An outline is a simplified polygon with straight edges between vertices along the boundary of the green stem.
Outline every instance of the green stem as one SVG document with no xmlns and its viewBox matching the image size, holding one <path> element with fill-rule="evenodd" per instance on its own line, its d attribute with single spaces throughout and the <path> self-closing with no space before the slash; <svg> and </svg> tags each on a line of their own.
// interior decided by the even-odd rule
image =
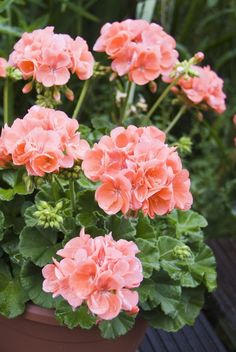
<svg viewBox="0 0 236 352">
<path fill-rule="evenodd" d="M 145 118 L 145 120 L 151 119 L 150 118 L 156 110 L 157 108 L 164 99 L 168 94 L 173 86 L 177 85 L 176 84 L 179 80 L 182 75 L 180 75 L 172 81 L 166 88 L 156 101 L 149 111 Z"/>
<path fill-rule="evenodd" d="M 133 85 L 131 81 L 129 81 L 127 86 L 126 95 L 125 101 L 123 107 L 121 114 L 121 119 L 122 123 L 125 121 L 126 117 L 126 115 L 129 103 L 129 99 L 131 91 L 131 89 L 132 85 Z"/>
<path fill-rule="evenodd" d="M 75 215 L 76 213 L 76 200 L 75 189 L 75 185 L 74 180 L 70 179 L 69 182 L 70 198 L 71 201 L 72 215 Z"/>
<path fill-rule="evenodd" d="M 187 109 L 186 105 L 183 105 L 178 112 L 170 124 L 165 131 L 166 134 L 170 132 L 171 130 L 176 124 Z"/>
<path fill-rule="evenodd" d="M 4 125 L 7 124 L 9 124 L 9 80 L 7 77 L 5 80 L 3 95 L 4 109 Z"/>
<path fill-rule="evenodd" d="M 74 111 L 72 117 L 76 119 L 83 103 L 85 98 L 90 84 L 90 80 L 86 80 L 84 84 L 80 95 Z"/>
<path fill-rule="evenodd" d="M 54 176 L 54 179 L 57 184 L 63 193 L 65 192 L 63 191 L 65 191 L 63 186 L 60 181 L 57 175 L 56 174 L 52 175 Z"/>
</svg>

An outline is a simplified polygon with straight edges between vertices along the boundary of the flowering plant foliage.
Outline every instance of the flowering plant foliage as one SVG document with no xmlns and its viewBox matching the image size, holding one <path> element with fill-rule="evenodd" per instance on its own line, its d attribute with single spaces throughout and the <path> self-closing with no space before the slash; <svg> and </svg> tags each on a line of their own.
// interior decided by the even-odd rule
<svg viewBox="0 0 236 352">
<path fill-rule="evenodd" d="M 175 41 L 159 25 L 141 20 L 127 20 L 119 23 L 105 24 L 93 49 L 106 53 L 112 61 L 111 67 L 95 63 L 84 39 L 78 37 L 74 40 L 67 35 L 55 34 L 52 27 L 23 34 L 22 38 L 16 43 L 8 61 L 0 59 L 0 76 L 6 80 L 28 80 L 23 89 L 24 94 L 34 86 L 37 94 L 36 103 L 23 118 L 16 118 L 11 124 L 6 104 L 4 110 L 4 123 L 0 140 L 0 314 L 12 319 L 24 312 L 26 302 L 30 301 L 42 307 L 54 309 L 59 322 L 71 328 L 78 326 L 87 329 L 98 325 L 104 338 L 115 338 L 125 333 L 134 326 L 136 315 L 142 316 L 152 326 L 174 332 L 187 324 L 193 324 L 202 307 L 205 288 L 210 292 L 216 288 L 215 260 L 211 249 L 205 244 L 202 229 L 208 225 L 203 217 L 190 209 L 193 202 L 189 172 L 184 168 L 181 153 L 190 149 L 191 145 L 189 138 L 183 136 L 178 143 L 172 144 L 169 132 L 188 109 L 212 109 L 219 113 L 225 110 L 225 96 L 222 89 L 223 82 L 209 67 L 203 68 L 196 65 L 205 57 L 202 53 L 197 53 L 188 61 L 179 61 Z M 92 118 L 84 126 L 76 120 L 90 81 L 109 74 L 111 79 L 117 83 L 115 108 L 112 121 L 99 116 Z M 152 120 L 153 115 L 168 93 L 174 93 L 180 109 L 164 133 Z M 60 103 L 62 92 L 73 101 L 73 92 L 67 85 L 71 74 L 75 72 L 79 80 L 86 80 L 72 118 L 68 117 L 63 111 L 53 109 Z M 149 84 L 150 89 L 156 94 L 157 86 L 154 80 L 161 76 L 168 84 L 149 111 L 145 101 L 140 99 L 136 104 L 132 102 L 135 85 Z M 7 83 L 4 89 L 7 94 Z"/>
</svg>

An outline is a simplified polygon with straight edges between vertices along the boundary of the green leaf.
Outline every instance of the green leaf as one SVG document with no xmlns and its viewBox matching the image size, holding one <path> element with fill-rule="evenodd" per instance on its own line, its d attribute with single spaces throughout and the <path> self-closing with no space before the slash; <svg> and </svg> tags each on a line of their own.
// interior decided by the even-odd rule
<svg viewBox="0 0 236 352">
<path fill-rule="evenodd" d="M 88 227 L 96 225 L 97 220 L 95 215 L 93 214 L 95 213 L 81 212 L 76 216 L 76 223 L 80 225 L 82 227 Z"/>
<path fill-rule="evenodd" d="M 168 315 L 163 312 L 160 307 L 156 308 L 149 312 L 143 312 L 143 316 L 148 321 L 151 326 L 155 328 L 162 329 L 169 332 L 175 332 L 179 330 L 186 325 L 193 325 L 196 319 L 200 312 L 204 302 L 204 290 L 201 286 L 193 289 L 189 288 L 182 289 L 182 294 L 178 305 L 175 314 Z"/>
<path fill-rule="evenodd" d="M 87 190 L 90 190 L 95 191 L 97 188 L 97 183 L 91 181 L 87 178 L 86 177 L 84 174 L 84 173 L 81 172 L 79 175 L 79 177 L 77 181 L 79 185 L 83 188 Z"/>
<path fill-rule="evenodd" d="M 20 168 L 16 170 L 4 170 L 1 174 L 3 180 L 7 185 L 11 187 L 12 188 L 5 188 L 1 187 L 0 190 L 0 199 L 5 201 L 9 201 L 13 199 L 15 195 L 19 194 L 20 195 L 25 195 L 30 194 L 32 193 L 34 189 L 31 181 L 29 187 L 26 181 L 26 178 L 29 179 L 24 170 Z"/>
<path fill-rule="evenodd" d="M 9 201 L 13 199 L 15 194 L 14 190 L 12 189 L 6 189 L 0 188 L 0 200 L 5 201 Z"/>
<path fill-rule="evenodd" d="M 132 316 L 125 314 L 127 313 L 121 312 L 118 317 L 115 318 L 109 321 L 105 320 L 99 323 L 99 328 L 101 332 L 102 337 L 106 338 L 107 339 L 114 339 L 120 336 L 125 335 L 128 331 L 132 329 L 135 323 L 135 318 L 136 317 Z"/>
<path fill-rule="evenodd" d="M 153 227 L 150 222 L 149 218 L 144 216 L 145 215 L 140 214 L 138 220 L 138 222 L 136 228 L 136 237 L 139 237 L 145 239 L 151 239 L 155 238 L 155 232 Z"/>
<path fill-rule="evenodd" d="M 41 267 L 49 263 L 56 254 L 57 250 L 61 247 L 61 243 L 57 244 L 57 233 L 52 230 L 48 229 L 42 229 L 37 227 L 33 228 L 29 227 L 25 227 L 22 231 L 20 235 L 20 239 L 19 248 L 20 252 L 26 259 L 30 259 L 37 265 Z"/>
<path fill-rule="evenodd" d="M 95 16 L 91 13 L 89 12 L 83 7 L 77 3 L 75 4 L 71 2 L 68 2 L 68 7 L 80 16 L 81 16 L 91 21 L 96 22 L 100 22 L 99 18 Z"/>
<path fill-rule="evenodd" d="M 157 242 L 154 240 L 145 240 L 141 238 L 137 238 L 135 241 L 140 251 L 141 252 L 137 255 L 141 261 L 143 269 L 143 274 L 145 278 L 149 278 L 152 274 L 154 269 L 155 270 L 159 270 L 160 268 L 159 255 L 158 251 Z"/>
<path fill-rule="evenodd" d="M 129 240 L 133 240 L 136 234 L 135 226 L 133 225 L 132 220 L 124 218 L 123 216 L 113 215 L 114 216 L 109 216 L 105 222 L 105 226 L 106 226 L 108 232 L 112 232 L 112 234 L 113 238 L 117 240 L 122 239 Z"/>
<path fill-rule="evenodd" d="M 193 211 L 189 210 L 190 211 L 174 211 L 166 217 L 170 220 L 170 222 L 175 225 L 176 230 L 176 234 L 177 238 L 181 238 L 181 236 L 190 235 L 192 234 L 193 240 L 195 236 L 197 240 L 202 237 L 201 234 L 201 228 L 203 228 L 207 226 L 207 222 L 205 218 L 201 215 Z"/>
<path fill-rule="evenodd" d="M 25 308 L 25 302 L 29 299 L 26 293 L 22 287 L 18 278 L 12 278 L 8 265 L 2 260 L 0 262 L 0 276 L 1 280 L 0 293 L 0 314 L 8 318 L 13 318 L 23 313 Z"/>
<path fill-rule="evenodd" d="M 42 289 L 43 282 L 42 271 L 41 269 L 30 262 L 25 262 L 21 268 L 20 277 L 21 284 L 22 286 L 28 294 L 31 301 L 37 305 L 49 309 L 54 308 L 55 304 L 55 300 L 52 296 L 52 294 L 44 292 Z"/>
<path fill-rule="evenodd" d="M 27 208 L 26 209 L 24 213 L 24 217 L 26 225 L 29 227 L 35 227 L 37 225 L 38 221 L 33 214 L 37 211 L 37 207 L 34 205 L 32 206 L 31 206 Z"/>
<path fill-rule="evenodd" d="M 69 328 L 72 329 L 78 326 L 79 326 L 84 329 L 90 329 L 96 322 L 96 318 L 89 312 L 87 307 L 85 305 L 81 306 L 75 310 L 73 311 L 71 307 L 67 302 L 63 300 L 56 304 L 56 308 L 55 315 L 56 319 L 60 322 L 61 325 L 65 325 Z"/>
<path fill-rule="evenodd" d="M 2 240 L 4 236 L 4 227 L 5 219 L 4 215 L 2 211 L 0 211 L 0 240 Z"/>
<path fill-rule="evenodd" d="M 182 286 L 187 287 L 195 287 L 199 285 L 199 281 L 196 280 L 192 277 L 190 268 L 194 261 L 194 257 L 187 258 L 182 260 L 175 257 L 173 253 L 173 249 L 177 246 L 183 246 L 184 244 L 183 242 L 167 236 L 163 236 L 158 239 L 158 246 L 160 257 L 161 257 L 160 264 L 163 270 L 168 273 L 169 276 L 174 280 L 180 280 Z"/>
<path fill-rule="evenodd" d="M 145 310 L 151 310 L 156 307 L 160 305 L 164 313 L 167 314 L 175 313 L 180 301 L 181 293 L 181 287 L 166 275 L 162 273 L 155 276 L 155 281 L 150 279 L 144 280 L 138 290 L 140 297 L 140 301 L 141 307 Z"/>
<path fill-rule="evenodd" d="M 85 190 L 78 193 L 78 204 L 84 213 L 85 212 L 91 213 L 95 211 L 99 211 L 100 210 L 95 200 L 95 195 L 94 191 L 89 190 Z"/>
<path fill-rule="evenodd" d="M 206 244 L 202 243 L 199 248 L 198 252 L 195 258 L 195 262 L 191 267 L 191 273 L 195 279 L 199 281 L 201 280 L 203 283 L 207 288 L 209 292 L 212 292 L 217 286 L 217 282 L 216 261 L 214 255 L 212 251 Z"/>
</svg>

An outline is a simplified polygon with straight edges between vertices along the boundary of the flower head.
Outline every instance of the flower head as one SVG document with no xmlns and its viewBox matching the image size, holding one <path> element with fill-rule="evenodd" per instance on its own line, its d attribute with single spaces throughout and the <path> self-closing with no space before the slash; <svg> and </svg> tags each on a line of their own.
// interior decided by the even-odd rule
<svg viewBox="0 0 236 352">
<path fill-rule="evenodd" d="M 11 127 L 5 126 L 2 131 L 1 142 L 3 164 L 12 159 L 13 165 L 25 165 L 29 175 L 39 176 L 43 176 L 47 173 L 58 172 L 60 168 L 71 168 L 76 160 L 81 160 L 85 152 L 89 147 L 87 142 L 80 139 L 80 135 L 77 131 L 79 126 L 78 122 L 74 119 L 70 119 L 64 112 L 38 106 L 32 106 L 23 119 L 16 119 Z"/>
<path fill-rule="evenodd" d="M 162 27 L 153 23 L 149 24 L 146 20 L 133 20 L 129 19 L 121 22 L 107 23 L 102 27 L 100 36 L 97 40 L 94 46 L 94 51 L 105 52 L 112 61 L 111 68 L 121 76 L 127 74 L 130 81 L 132 81 L 139 85 L 143 85 L 158 78 L 162 74 L 167 74 L 171 72 L 177 60 L 178 54 L 175 48 L 176 44 L 174 39 L 164 31 Z"/>
<path fill-rule="evenodd" d="M 79 236 L 74 238 L 67 243 L 64 248 L 56 253 L 64 258 L 58 263 L 55 259 L 53 264 L 49 264 L 44 267 L 42 272 L 44 277 L 43 288 L 44 292 L 52 292 L 54 297 L 61 295 L 74 309 L 86 302 L 90 311 L 101 319 L 108 320 L 115 318 L 123 310 L 133 314 L 138 313 L 138 293 L 132 289 L 138 287 L 143 279 L 141 262 L 135 256 L 139 252 L 137 246 L 131 241 L 122 240 L 116 241 L 112 238 L 111 234 L 97 237 L 93 239 L 82 229 Z"/>
<path fill-rule="evenodd" d="M 15 44 L 14 49 L 9 58 L 9 64 L 14 67 L 17 67 L 21 72 L 24 79 L 34 79 L 38 82 L 42 83 L 43 86 L 48 87 L 65 85 L 69 81 L 71 73 L 76 73 L 79 79 L 85 80 L 91 77 L 93 72 L 94 59 L 88 48 L 86 41 L 80 37 L 77 37 L 74 41 L 69 35 L 61 34 L 54 34 L 54 27 L 45 27 L 47 28 L 35 30 L 31 33 L 24 33 L 19 41 Z"/>
<path fill-rule="evenodd" d="M 144 214 L 148 214 L 152 219 L 156 214 L 163 215 L 169 212 L 175 208 L 186 210 L 190 208 L 192 203 L 192 196 L 190 192 L 190 183 L 188 171 L 183 169 L 181 161 L 175 149 L 165 144 L 165 133 L 153 126 L 138 128 L 131 125 L 126 129 L 123 127 L 118 127 L 111 131 L 110 136 L 105 136 L 90 150 L 86 152 L 82 164 L 82 168 L 86 176 L 93 181 L 100 181 L 101 185 L 96 189 L 96 199 L 100 207 L 108 214 L 115 214 L 120 211 L 125 214 L 130 210 L 135 211 L 142 210 Z"/>
</svg>

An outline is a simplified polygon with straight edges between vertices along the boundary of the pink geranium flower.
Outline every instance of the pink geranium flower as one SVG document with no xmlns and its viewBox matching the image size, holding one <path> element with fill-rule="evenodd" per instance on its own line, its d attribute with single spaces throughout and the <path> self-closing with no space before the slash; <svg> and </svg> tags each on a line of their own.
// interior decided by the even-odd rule
<svg viewBox="0 0 236 352">
<path fill-rule="evenodd" d="M 106 53 L 112 61 L 111 68 L 121 76 L 128 74 L 129 80 L 134 82 L 139 85 L 143 85 L 157 78 L 162 74 L 167 74 L 171 72 L 177 61 L 178 54 L 175 49 L 176 45 L 174 38 L 164 32 L 162 27 L 154 23 L 150 24 L 144 20 L 133 20 L 129 19 L 121 22 L 107 23 L 102 27 L 100 36 L 97 40 L 94 46 L 94 51 L 106 52 Z"/>
<path fill-rule="evenodd" d="M 88 48 L 86 41 L 80 37 L 77 37 L 74 41 L 70 36 L 62 34 L 54 34 L 54 27 L 46 27 L 46 28 L 33 31 L 32 33 L 24 33 L 19 41 L 15 44 L 14 49 L 9 58 L 9 65 L 16 67 L 22 72 L 24 79 L 35 79 L 46 87 L 51 87 L 55 85 L 61 86 L 66 84 L 70 78 L 70 73 L 76 73 L 80 80 L 85 80 L 91 77 L 93 73 L 94 58 Z"/>
<path fill-rule="evenodd" d="M 0 77 L 5 78 L 6 76 L 6 69 L 8 65 L 7 61 L 3 58 L 0 58 Z"/>
<path fill-rule="evenodd" d="M 179 81 L 178 84 L 181 89 L 181 91 L 185 93 L 188 99 L 195 104 L 205 103 L 211 108 L 220 114 L 224 112 L 226 108 L 225 102 L 226 96 L 223 91 L 223 81 L 209 66 L 201 67 L 197 66 L 193 66 L 193 68 L 199 75 L 199 77 L 190 77 L 186 79 L 182 77 Z"/>
<path fill-rule="evenodd" d="M 12 161 L 14 165 L 25 165 L 29 175 L 39 176 L 43 176 L 47 173 L 58 172 L 60 168 L 71 168 L 76 160 L 82 160 L 89 147 L 88 143 L 84 140 L 80 140 L 80 135 L 78 131 L 79 123 L 74 119 L 70 119 L 64 112 L 33 105 L 23 119 L 16 119 L 11 127 L 5 126 L 2 131 L 1 140 L 0 138 L 3 158 L 2 164 L 5 165 L 8 161 Z"/>
<path fill-rule="evenodd" d="M 67 243 L 64 248 L 56 253 L 64 258 L 59 262 L 54 259 L 54 263 L 46 265 L 42 271 L 44 279 L 43 288 L 44 292 L 51 292 L 55 298 L 60 294 L 74 309 L 80 306 L 81 304 L 86 303 L 90 311 L 100 319 L 107 320 L 115 318 L 123 310 L 131 314 L 136 314 L 138 311 L 138 293 L 132 289 L 139 286 L 143 278 L 141 261 L 135 256 L 139 251 L 135 243 L 131 241 L 121 240 L 117 241 L 113 240 L 111 234 L 92 238 L 81 229 L 80 236 L 74 238 Z"/>
<path fill-rule="evenodd" d="M 95 197 L 100 207 L 108 214 L 114 214 L 120 211 L 125 215 L 129 210 L 136 211 L 140 210 L 152 218 L 156 215 L 163 215 L 171 211 L 175 208 L 186 210 L 190 208 L 192 203 L 192 196 L 190 192 L 190 180 L 187 170 L 183 170 L 181 161 L 175 149 L 165 144 L 165 133 L 153 126 L 137 128 L 131 125 L 126 129 L 123 127 L 118 127 L 111 131 L 110 136 L 105 136 L 90 150 L 86 152 L 82 165 L 82 168 L 86 176 L 93 181 L 99 181 L 102 183 L 97 188 Z"/>
</svg>

